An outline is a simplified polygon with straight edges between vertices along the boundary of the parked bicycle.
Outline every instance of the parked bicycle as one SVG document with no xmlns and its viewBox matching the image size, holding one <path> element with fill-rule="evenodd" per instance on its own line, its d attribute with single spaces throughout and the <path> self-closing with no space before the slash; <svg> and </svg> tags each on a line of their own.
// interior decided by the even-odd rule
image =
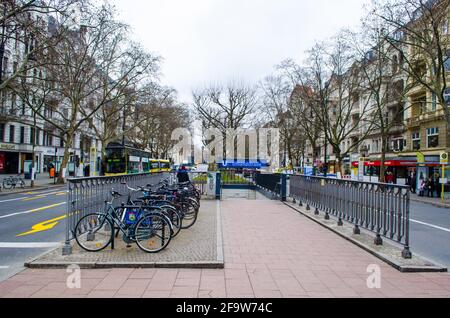
<svg viewBox="0 0 450 318">
<path fill-rule="evenodd" d="M 107 247 L 122 232 L 122 239 L 128 244 L 135 242 L 144 252 L 155 253 L 163 250 L 176 235 L 183 229 L 189 228 L 196 222 L 200 203 L 200 196 L 196 188 L 189 183 L 177 184 L 170 184 L 165 181 L 155 186 L 149 185 L 145 187 L 139 186 L 135 188 L 128 186 L 126 182 L 121 183 L 128 189 L 127 201 L 119 205 L 113 205 L 114 200 L 125 196 L 116 191 L 111 191 L 112 200 L 105 203 L 105 212 L 91 213 L 83 217 L 76 225 L 74 235 L 77 242 L 83 249 L 91 252 L 100 251 Z M 135 192 L 142 192 L 142 196 L 132 198 Z"/>
<path fill-rule="evenodd" d="M 10 176 L 6 178 L 4 178 L 2 184 L 4 189 L 12 189 L 17 187 L 18 185 L 20 188 L 24 188 L 25 186 L 25 181 L 21 176 L 20 174 L 16 176 Z"/>
<path fill-rule="evenodd" d="M 148 253 L 155 253 L 160 251 L 167 247 L 171 240 L 173 229 L 171 221 L 158 209 L 145 207 L 120 205 L 118 208 L 113 206 L 114 199 L 123 196 L 115 191 L 111 191 L 112 200 L 105 203 L 105 212 L 91 213 L 80 219 L 75 228 L 75 238 L 78 245 L 87 251 L 94 252 L 101 251 L 113 241 L 116 227 L 122 234 L 122 239 L 128 244 L 135 242 L 139 248 Z M 122 219 L 123 209 L 128 209 L 130 214 L 127 219 Z"/>
</svg>

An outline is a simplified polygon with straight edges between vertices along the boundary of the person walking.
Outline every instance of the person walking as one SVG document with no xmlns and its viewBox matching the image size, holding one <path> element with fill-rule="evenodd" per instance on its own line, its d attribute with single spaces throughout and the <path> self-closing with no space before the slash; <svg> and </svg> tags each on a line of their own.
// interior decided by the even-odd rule
<svg viewBox="0 0 450 318">
<path fill-rule="evenodd" d="M 426 183 L 424 179 L 421 179 L 419 189 L 419 196 L 422 197 L 424 196 L 424 192 L 426 187 Z"/>
</svg>

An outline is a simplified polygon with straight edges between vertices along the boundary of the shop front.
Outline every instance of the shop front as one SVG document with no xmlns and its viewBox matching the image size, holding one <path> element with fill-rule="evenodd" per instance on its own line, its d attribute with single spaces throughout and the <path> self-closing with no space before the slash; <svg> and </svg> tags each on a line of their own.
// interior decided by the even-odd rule
<svg viewBox="0 0 450 318">
<path fill-rule="evenodd" d="M 393 174 L 395 184 L 403 185 L 407 184 L 408 177 L 416 170 L 417 164 L 417 160 L 385 160 L 385 176 L 389 173 Z M 371 160 L 369 161 L 364 161 L 364 167 L 363 171 L 364 176 L 363 180 L 367 182 L 379 182 L 380 180 L 381 161 L 377 160 Z M 355 161 L 351 163 L 353 168 L 359 168 L 359 162 Z"/>
</svg>

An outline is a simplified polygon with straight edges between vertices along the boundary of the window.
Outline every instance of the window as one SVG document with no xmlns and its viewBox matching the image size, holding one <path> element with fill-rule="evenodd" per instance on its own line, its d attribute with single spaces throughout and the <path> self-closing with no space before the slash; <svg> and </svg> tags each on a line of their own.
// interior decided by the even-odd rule
<svg viewBox="0 0 450 318">
<path fill-rule="evenodd" d="M 446 103 L 447 106 L 450 106 L 450 88 L 446 88 L 445 92 L 444 93 L 444 99 Z"/>
<path fill-rule="evenodd" d="M 412 146 L 413 150 L 420 150 L 420 143 L 421 145 L 420 138 L 420 134 L 419 132 L 416 132 L 412 133 Z"/>
<path fill-rule="evenodd" d="M 427 148 L 439 147 L 439 129 L 437 128 L 428 128 L 427 131 Z"/>
<path fill-rule="evenodd" d="M 426 111 L 426 95 L 423 95 L 412 100 L 412 117 L 417 117 L 421 115 L 422 113 Z"/>
<path fill-rule="evenodd" d="M 0 142 L 3 142 L 4 141 L 5 129 L 5 125 L 6 124 L 2 123 L 0 125 Z"/>
<path fill-rule="evenodd" d="M 449 30 L 449 21 L 447 20 L 445 20 L 442 26 L 442 30 L 443 34 L 448 34 Z"/>
<path fill-rule="evenodd" d="M 21 126 L 23 127 L 20 127 L 20 144 L 23 144 L 24 143 L 25 135 L 24 137 L 25 133 L 25 127 Z"/>
<path fill-rule="evenodd" d="M 7 72 L 8 64 L 8 57 L 4 57 L 3 60 L 3 71 L 6 75 Z"/>
<path fill-rule="evenodd" d="M 30 144 L 33 144 L 34 143 L 35 133 L 35 129 L 36 128 L 32 127 L 30 129 Z"/>
<path fill-rule="evenodd" d="M 443 56 L 444 60 L 444 68 L 446 71 L 450 71 L 450 50 L 446 50 L 446 53 L 444 57 Z"/>
<path fill-rule="evenodd" d="M 15 127 L 14 125 L 10 125 L 9 130 L 10 130 L 9 141 L 10 143 L 14 143 L 15 137 Z"/>
<path fill-rule="evenodd" d="M 397 139 L 393 139 L 391 143 L 392 149 L 394 151 L 403 151 L 404 147 L 403 149 L 404 144 L 404 140 L 403 138 L 399 138 Z"/>
<path fill-rule="evenodd" d="M 395 74 L 397 73 L 398 69 L 398 59 L 397 55 L 395 55 L 393 56 L 392 65 L 392 73 Z"/>
<path fill-rule="evenodd" d="M 432 93 L 432 111 L 436 111 L 437 97 L 435 93 Z"/>
</svg>

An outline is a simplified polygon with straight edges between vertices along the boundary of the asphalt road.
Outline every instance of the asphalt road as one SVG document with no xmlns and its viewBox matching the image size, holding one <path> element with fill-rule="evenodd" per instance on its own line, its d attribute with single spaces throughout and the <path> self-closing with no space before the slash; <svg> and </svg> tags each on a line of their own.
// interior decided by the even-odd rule
<svg viewBox="0 0 450 318">
<path fill-rule="evenodd" d="M 13 194 L 4 196 L 0 196 L 0 281 L 9 277 L 22 270 L 24 262 L 28 259 L 35 257 L 53 248 L 65 239 L 64 232 L 66 204 L 65 202 L 67 198 L 66 186 L 45 190 L 35 191 L 19 194 Z"/>
<path fill-rule="evenodd" d="M 425 257 L 437 263 L 447 267 L 450 271 L 450 208 L 440 208 L 429 204 L 411 201 L 410 208 L 410 219 L 411 217 L 410 230 L 411 252 Z"/>
</svg>

